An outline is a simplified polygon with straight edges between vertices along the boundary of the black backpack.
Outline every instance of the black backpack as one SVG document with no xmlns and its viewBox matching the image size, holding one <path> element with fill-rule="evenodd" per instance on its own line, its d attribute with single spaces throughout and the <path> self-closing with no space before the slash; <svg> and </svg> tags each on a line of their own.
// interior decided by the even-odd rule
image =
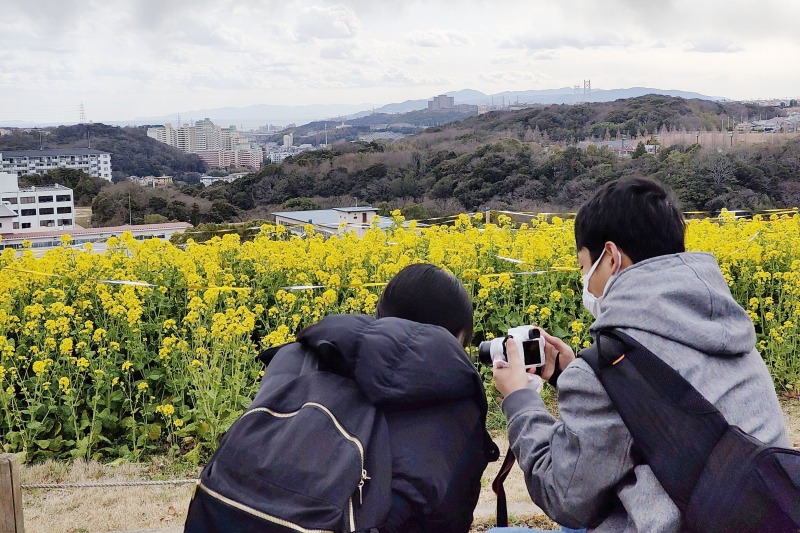
<svg viewBox="0 0 800 533">
<path fill-rule="evenodd" d="M 682 513 L 684 526 L 687 530 L 708 533 L 800 532 L 800 451 L 766 445 L 727 422 L 723 415 L 675 370 L 631 337 L 620 332 L 605 330 L 598 335 L 595 344 L 579 354 L 594 370 L 632 436 L 634 444 L 665 490 Z"/>
<path fill-rule="evenodd" d="M 310 370 L 271 390 L 262 390 L 252 405 L 231 427 L 202 473 L 190 505 L 185 526 L 185 532 L 343 532 L 368 531 L 383 524 L 391 506 L 391 461 L 387 425 L 381 412 L 367 400 L 351 379 L 313 364 Z M 316 358 L 310 350 L 306 350 L 306 357 Z"/>
</svg>

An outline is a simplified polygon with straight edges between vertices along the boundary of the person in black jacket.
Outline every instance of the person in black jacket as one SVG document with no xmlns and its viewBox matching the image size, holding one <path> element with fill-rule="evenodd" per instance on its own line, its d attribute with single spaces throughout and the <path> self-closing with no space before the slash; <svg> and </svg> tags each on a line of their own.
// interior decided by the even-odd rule
<svg viewBox="0 0 800 533">
<path fill-rule="evenodd" d="M 338 371 L 352 377 L 369 401 L 380 408 L 388 426 L 391 451 L 391 479 L 392 501 L 382 533 L 468 533 L 481 488 L 480 480 L 487 463 L 497 459 L 499 452 L 485 428 L 487 402 L 481 378 L 464 350 L 471 340 L 473 329 L 473 308 L 465 289 L 453 275 L 433 265 L 415 264 L 405 268 L 390 281 L 379 300 L 375 318 L 362 315 L 332 315 L 300 332 L 297 343 L 278 351 L 268 368 L 262 386 L 277 386 L 300 373 L 303 359 L 295 350 L 330 342 L 341 359 L 328 363 L 339 367 Z"/>
</svg>

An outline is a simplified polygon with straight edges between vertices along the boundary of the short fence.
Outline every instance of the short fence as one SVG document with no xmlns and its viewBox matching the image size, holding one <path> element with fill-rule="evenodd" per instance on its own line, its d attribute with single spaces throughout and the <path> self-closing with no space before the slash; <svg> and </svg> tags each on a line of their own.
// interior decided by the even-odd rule
<svg viewBox="0 0 800 533">
<path fill-rule="evenodd" d="M 152 486 L 159 486 L 197 483 L 197 479 L 154 480 L 150 481 L 122 481 L 100 482 L 54 483 L 47 483 L 21 484 L 21 466 L 19 460 L 15 454 L 1 454 L 0 459 L 0 533 L 24 533 L 23 509 L 22 504 L 22 491 L 38 489 L 69 489 L 119 487 Z"/>
</svg>

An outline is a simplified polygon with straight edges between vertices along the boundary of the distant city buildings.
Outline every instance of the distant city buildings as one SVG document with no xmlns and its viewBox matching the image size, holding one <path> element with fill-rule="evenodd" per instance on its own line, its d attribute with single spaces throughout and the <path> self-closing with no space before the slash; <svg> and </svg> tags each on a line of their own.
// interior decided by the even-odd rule
<svg viewBox="0 0 800 533">
<path fill-rule="evenodd" d="M 68 149 L 29 150 L 19 151 L 0 151 L 0 172 L 12 173 L 16 176 L 21 176 L 27 174 L 43 174 L 49 170 L 64 168 L 80 170 L 94 177 L 102 178 L 111 181 L 111 154 L 107 152 L 86 148 Z"/>
<path fill-rule="evenodd" d="M 224 128 L 217 126 L 209 118 L 197 121 L 193 125 L 185 124 L 175 129 L 169 122 L 161 126 L 148 128 L 147 135 L 165 144 L 178 148 L 184 152 L 197 154 L 208 166 L 215 168 L 241 167 L 256 170 L 260 169 L 263 163 L 264 156 L 262 148 L 249 142 L 241 137 L 235 126 Z"/>
<path fill-rule="evenodd" d="M 60 185 L 19 188 L 17 174 L 0 172 L 0 234 L 12 234 L 37 231 L 46 231 L 42 228 L 63 229 L 69 230 L 74 228 L 74 197 L 72 189 Z"/>
<path fill-rule="evenodd" d="M 432 111 L 449 110 L 454 108 L 454 97 L 450 97 L 446 95 L 440 95 L 435 97 L 430 101 L 428 103 L 428 111 Z"/>
</svg>

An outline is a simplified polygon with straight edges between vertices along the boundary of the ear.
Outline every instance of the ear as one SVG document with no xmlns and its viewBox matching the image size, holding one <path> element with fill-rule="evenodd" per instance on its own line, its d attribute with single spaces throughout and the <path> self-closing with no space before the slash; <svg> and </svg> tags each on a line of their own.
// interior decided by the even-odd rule
<svg viewBox="0 0 800 533">
<path fill-rule="evenodd" d="M 619 260 L 619 255 L 621 251 L 613 241 L 607 241 L 604 246 L 605 253 L 606 251 L 611 259 L 611 266 L 616 268 L 617 264 Z"/>
<path fill-rule="evenodd" d="M 607 241 L 605 244 L 605 249 L 611 258 L 611 266 L 616 269 L 617 267 L 617 263 L 620 262 L 619 268 L 624 269 L 633 264 L 632 260 L 627 255 L 627 254 L 612 241 Z"/>
</svg>

